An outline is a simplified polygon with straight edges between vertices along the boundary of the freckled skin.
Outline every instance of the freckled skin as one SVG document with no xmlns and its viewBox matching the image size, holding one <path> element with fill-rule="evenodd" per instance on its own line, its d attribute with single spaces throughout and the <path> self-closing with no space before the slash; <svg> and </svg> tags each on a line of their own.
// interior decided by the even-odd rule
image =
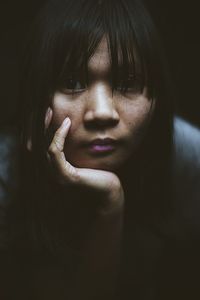
<svg viewBox="0 0 200 300">
<path fill-rule="evenodd" d="M 148 126 L 150 118 L 149 117 L 150 109 L 152 102 L 147 97 L 145 88 L 142 94 L 129 92 L 124 95 L 117 91 L 112 96 L 112 89 L 108 75 L 110 72 L 110 60 L 106 40 L 103 38 L 94 55 L 90 60 L 88 66 L 90 79 L 88 87 L 80 92 L 72 94 L 61 91 L 56 91 L 52 101 L 53 119 L 51 125 L 55 131 L 67 116 L 71 119 L 72 124 L 66 140 L 64 150 L 67 160 L 76 167 L 92 168 L 113 171 L 119 168 L 124 164 L 131 155 L 136 147 L 139 145 L 144 135 L 144 129 Z M 83 144 L 99 137 L 109 137 L 120 141 L 116 147 L 115 151 L 105 155 L 97 156 L 92 155 Z"/>
</svg>

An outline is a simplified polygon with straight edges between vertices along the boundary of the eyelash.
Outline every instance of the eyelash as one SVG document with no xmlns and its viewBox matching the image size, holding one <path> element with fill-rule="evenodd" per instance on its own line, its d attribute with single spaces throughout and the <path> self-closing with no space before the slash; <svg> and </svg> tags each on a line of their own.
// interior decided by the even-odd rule
<svg viewBox="0 0 200 300">
<path fill-rule="evenodd" d="M 139 75 L 135 76 L 134 75 L 130 75 L 126 80 L 122 80 L 120 83 L 119 87 L 117 87 L 117 90 L 119 90 L 123 92 L 133 92 L 137 90 L 141 85 L 141 77 Z"/>
<path fill-rule="evenodd" d="M 64 87 L 60 90 L 63 92 L 67 94 L 76 93 L 80 93 L 84 91 L 87 87 L 86 81 L 85 83 L 84 80 L 72 78 L 68 78 L 65 82 Z M 130 75 L 126 80 L 121 80 L 116 88 L 115 87 L 116 91 L 119 91 L 123 93 L 130 92 L 130 93 L 136 91 L 140 85 L 140 76 L 135 77 L 134 75 Z"/>
<path fill-rule="evenodd" d="M 68 78 L 65 82 L 64 87 L 65 88 L 61 89 L 67 93 L 78 93 L 83 92 L 86 88 L 87 87 L 86 83 L 85 83 L 81 80 L 74 79 L 72 78 Z"/>
</svg>

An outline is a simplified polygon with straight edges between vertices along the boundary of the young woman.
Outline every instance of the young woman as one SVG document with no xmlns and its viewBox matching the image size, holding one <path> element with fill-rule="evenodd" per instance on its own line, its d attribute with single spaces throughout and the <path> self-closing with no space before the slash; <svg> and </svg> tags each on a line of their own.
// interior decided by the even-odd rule
<svg viewBox="0 0 200 300">
<path fill-rule="evenodd" d="M 19 296 L 31 299 L 105 299 L 182 299 L 197 290 L 197 286 L 186 272 L 193 270 L 193 263 L 188 270 L 187 260 L 191 250 L 180 252 L 183 258 L 177 262 L 177 255 L 180 245 L 191 246 L 184 234 L 184 229 L 175 209 L 176 198 L 174 186 L 173 97 L 164 56 L 154 24 L 141 1 L 135 0 L 103 1 L 81 0 L 51 0 L 46 3 L 36 19 L 29 34 L 24 63 L 20 99 L 20 180 L 18 193 L 9 208 L 9 227 L 6 252 L 3 267 L 6 274 L 3 280 L 5 297 L 12 299 Z M 188 284 L 186 288 L 182 285 L 182 281 Z"/>
</svg>

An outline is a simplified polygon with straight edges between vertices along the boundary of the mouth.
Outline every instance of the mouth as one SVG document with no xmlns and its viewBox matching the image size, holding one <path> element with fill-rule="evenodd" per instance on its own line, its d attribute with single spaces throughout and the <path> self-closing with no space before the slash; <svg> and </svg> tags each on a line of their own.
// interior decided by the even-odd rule
<svg viewBox="0 0 200 300">
<path fill-rule="evenodd" d="M 93 154 L 108 154 L 114 151 L 116 148 L 117 141 L 111 138 L 97 138 L 99 139 L 95 139 L 90 142 L 89 142 L 88 146 L 89 148 L 89 152 Z"/>
</svg>

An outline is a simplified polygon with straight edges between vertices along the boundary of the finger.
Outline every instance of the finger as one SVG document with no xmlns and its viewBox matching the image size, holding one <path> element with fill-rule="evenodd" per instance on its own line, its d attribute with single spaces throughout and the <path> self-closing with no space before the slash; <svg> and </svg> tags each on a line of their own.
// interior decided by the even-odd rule
<svg viewBox="0 0 200 300">
<path fill-rule="evenodd" d="M 71 122 L 69 118 L 65 118 L 61 126 L 56 131 L 51 144 L 49 148 L 51 154 L 52 151 L 55 154 L 57 154 L 57 152 L 62 152 L 64 148 L 65 140 L 70 128 Z"/>
<path fill-rule="evenodd" d="M 71 122 L 69 118 L 66 118 L 63 122 L 61 126 L 56 132 L 52 141 L 49 148 L 48 153 L 50 156 L 51 162 L 53 163 L 61 177 L 65 180 L 72 182 L 75 180 L 76 174 L 76 170 L 66 159 L 63 151 L 66 137 L 68 133 L 70 128 Z"/>
<path fill-rule="evenodd" d="M 53 113 L 52 109 L 49 107 L 48 108 L 45 115 L 45 130 L 47 130 L 50 124 L 52 119 Z"/>
<path fill-rule="evenodd" d="M 82 184 L 87 186 L 93 189 L 103 193 L 106 192 L 106 193 L 110 190 L 116 190 L 119 185 L 120 187 L 120 183 L 119 180 L 115 174 L 113 173 L 102 170 L 89 169 L 85 168 L 77 168 L 77 176 L 79 179 L 79 184 Z"/>
</svg>

